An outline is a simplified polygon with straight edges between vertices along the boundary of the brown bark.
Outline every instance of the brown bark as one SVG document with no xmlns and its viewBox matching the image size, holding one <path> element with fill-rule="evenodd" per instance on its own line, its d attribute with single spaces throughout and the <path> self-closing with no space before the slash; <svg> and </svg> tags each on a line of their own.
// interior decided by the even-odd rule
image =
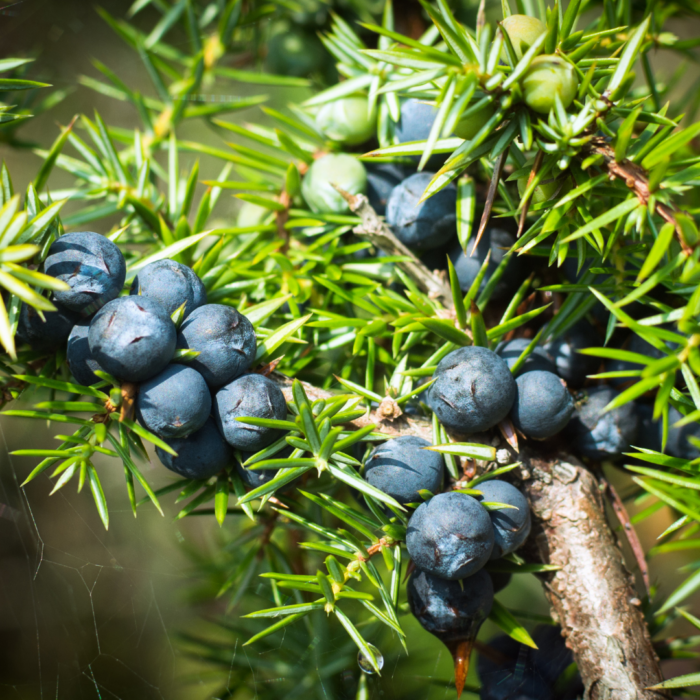
<svg viewBox="0 0 700 700">
<path fill-rule="evenodd" d="M 573 651 L 585 685 L 587 700 L 657 700 L 671 697 L 666 691 L 645 690 L 663 680 L 658 663 L 633 585 L 633 578 L 624 565 L 623 558 L 606 518 L 601 486 L 596 477 L 575 459 L 563 453 L 546 456 L 529 447 L 519 457 L 524 466 L 520 469 L 521 485 L 530 502 L 533 516 L 533 530 L 526 553 L 535 560 L 559 566 L 560 570 L 543 577 L 543 584 L 555 618 L 561 625 L 568 645 Z"/>
<path fill-rule="evenodd" d="M 658 700 L 671 697 L 669 692 L 646 690 L 663 679 L 631 578 L 606 517 L 601 485 L 593 474 L 574 458 L 553 448 L 538 448 L 527 446 L 518 455 L 510 454 L 523 465 L 511 473 L 530 501 L 533 519 L 532 533 L 522 553 L 530 560 L 560 566 L 560 570 L 542 576 L 545 593 L 551 605 L 553 617 L 560 623 L 568 646 L 572 649 L 586 689 L 585 700 Z M 382 421 L 378 413 L 372 412 L 352 423 L 359 428 L 374 422 L 378 429 L 392 436 L 413 434 L 432 440 L 432 429 L 429 420 L 403 415 L 395 421 Z M 272 376 L 287 398 L 291 399 L 291 379 L 274 372 Z M 303 383 L 309 399 L 328 398 L 332 393 Z M 489 444 L 499 441 L 499 449 L 509 449 L 507 443 L 495 435 Z"/>
</svg>

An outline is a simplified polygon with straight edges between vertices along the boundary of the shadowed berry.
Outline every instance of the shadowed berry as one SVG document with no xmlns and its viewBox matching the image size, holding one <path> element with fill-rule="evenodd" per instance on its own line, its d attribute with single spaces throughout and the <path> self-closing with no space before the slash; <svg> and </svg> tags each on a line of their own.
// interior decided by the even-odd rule
<svg viewBox="0 0 700 700">
<path fill-rule="evenodd" d="M 269 72 L 281 75 L 304 77 L 311 73 L 323 70 L 324 65 L 327 61 L 327 54 L 322 44 L 315 33 L 297 27 L 291 26 L 273 35 L 267 43 L 266 67 Z"/>
<path fill-rule="evenodd" d="M 564 109 L 568 108 L 574 100 L 578 87 L 578 80 L 574 68 L 564 59 L 555 55 L 542 55 L 533 59 L 522 81 L 522 86 L 525 103 L 536 112 L 547 114 L 555 107 L 557 95 L 560 99 Z"/>
<path fill-rule="evenodd" d="M 126 274 L 126 267 L 123 255 L 116 244 L 100 234 L 89 232 L 77 232 L 63 235 L 52 244 L 44 264 L 44 272 L 65 282 L 71 287 L 70 291 L 58 291 L 54 293 L 54 301 L 62 307 L 85 317 L 93 314 L 108 302 L 116 298 L 122 290 Z"/>
<path fill-rule="evenodd" d="M 176 457 L 164 451 L 160 447 L 156 447 L 156 453 L 162 464 L 170 470 L 184 477 L 192 479 L 207 479 L 216 474 L 234 462 L 233 450 L 224 440 L 218 430 L 213 419 L 209 418 L 200 429 L 184 438 L 171 438 L 164 441 L 178 453 Z"/>
<path fill-rule="evenodd" d="M 81 323 L 74 326 L 68 338 L 67 349 L 67 359 L 71 373 L 77 382 L 84 386 L 89 386 L 97 382 L 102 381 L 93 372 L 102 369 L 99 364 L 95 361 L 89 348 L 88 335 L 90 323 Z"/>
<path fill-rule="evenodd" d="M 694 421 L 684 426 L 676 428 L 674 424 L 682 419 L 683 415 L 673 406 L 669 406 L 668 421 L 668 432 L 665 450 L 662 450 L 663 424 L 661 419 L 653 420 L 653 405 L 640 403 L 634 407 L 640 422 L 635 446 L 665 453 L 680 459 L 693 460 L 700 456 L 700 451 L 688 440 L 689 436 L 700 440 L 700 425 Z"/>
<path fill-rule="evenodd" d="M 550 372 L 555 372 L 556 368 L 552 359 L 542 346 L 536 345 L 519 370 L 518 374 L 538 370 Z M 502 345 L 496 349 L 497 354 L 504 360 L 511 370 L 518 359 L 531 342 L 529 339 L 521 338 L 516 338 Z"/>
<path fill-rule="evenodd" d="M 254 464 L 247 467 L 242 464 L 236 463 L 235 470 L 245 485 L 252 490 L 268 483 L 278 474 L 279 470 L 273 469 L 263 469 L 255 470 L 251 468 Z M 293 447 L 285 447 L 267 459 L 284 459 L 289 458 L 293 451 Z M 298 482 L 299 477 L 281 488 L 282 493 L 292 490 Z M 241 455 L 243 462 L 253 456 L 254 452 L 242 452 Z"/>
<path fill-rule="evenodd" d="M 412 613 L 424 628 L 443 642 L 452 653 L 455 663 L 455 678 L 458 695 L 461 694 L 468 671 L 471 649 L 480 627 L 490 613 L 493 602 L 493 589 L 490 577 L 485 571 L 478 571 L 474 575 L 459 581 L 448 581 L 424 571 L 417 570 L 412 573 L 407 585 L 408 602 Z"/>
<path fill-rule="evenodd" d="M 559 433 L 569 422 L 574 412 L 574 402 L 562 379 L 555 374 L 545 371 L 535 370 L 519 375 L 516 379 L 516 396 L 511 413 L 511 418 L 515 427 L 527 437 L 538 439 L 545 439 Z"/>
<path fill-rule="evenodd" d="M 515 399 L 516 390 L 515 381 L 506 363 L 491 350 L 477 346 L 469 346 L 453 351 L 440 361 L 434 375 L 436 380 L 429 389 L 428 404 L 445 426 L 461 433 L 474 433 L 493 427 L 507 416 Z"/>
<path fill-rule="evenodd" d="M 92 320 L 88 335 L 89 347 L 95 361 L 107 372 L 124 381 L 139 382 L 155 376 L 167 366 L 172 358 L 176 344 L 176 329 L 169 315 L 158 302 L 146 297 L 129 297 L 115 299 L 104 306 Z"/>
<path fill-rule="evenodd" d="M 508 573 L 500 572 L 496 571 L 488 570 L 488 573 L 491 579 L 493 587 L 494 593 L 497 593 L 506 588 L 509 584 L 512 578 L 512 574 Z"/>
<path fill-rule="evenodd" d="M 609 459 L 629 450 L 630 446 L 636 440 L 638 425 L 638 417 L 635 411 L 634 402 L 629 402 L 606 413 L 602 412 L 606 405 L 619 395 L 617 391 L 607 387 L 595 387 L 589 390 L 572 418 L 568 429 L 574 440 L 574 446 L 582 455 L 595 459 Z"/>
<path fill-rule="evenodd" d="M 435 496 L 418 507 L 409 520 L 406 539 L 407 550 L 418 568 L 445 579 L 454 580 L 468 577 L 483 567 L 490 557 L 494 544 L 494 533 L 488 511 L 473 497 L 457 492 L 447 492 Z"/>
<path fill-rule="evenodd" d="M 521 59 L 523 55 L 538 38 L 547 31 L 547 26 L 540 19 L 526 15 L 517 14 L 506 17 L 501 23 L 502 27 L 507 33 L 513 47 L 517 60 Z M 505 48 L 502 54 L 505 55 Z"/>
<path fill-rule="evenodd" d="M 259 374 L 249 374 L 238 378 L 218 391 L 214 400 L 214 416 L 220 431 L 228 443 L 239 450 L 253 452 L 262 449 L 280 437 L 281 432 L 275 429 L 250 425 L 236 420 L 237 418 L 250 417 L 284 420 L 287 414 L 286 402 L 281 391 L 273 381 Z"/>
<path fill-rule="evenodd" d="M 407 170 L 398 165 L 391 163 L 370 163 L 365 164 L 367 175 L 367 196 L 370 204 L 378 215 L 384 215 L 386 211 L 386 206 L 390 195 L 394 188 L 402 182 L 408 175 Z"/>
<path fill-rule="evenodd" d="M 450 258 L 455 268 L 461 289 L 466 293 L 476 278 L 489 252 L 491 253 L 486 272 L 479 288 L 482 292 L 510 248 L 515 242 L 514 236 L 505 230 L 496 228 L 487 228 L 473 254 L 476 236 L 472 237 L 467 246 L 466 254 L 459 243 L 455 244 L 450 251 Z M 492 298 L 496 299 L 502 296 L 518 285 L 523 267 L 521 259 L 511 256 L 502 275 L 492 294 Z"/>
<path fill-rule="evenodd" d="M 256 352 L 256 338 L 254 328 L 248 319 L 232 307 L 216 304 L 207 304 L 194 310 L 179 328 L 177 336 L 177 348 L 190 349 L 200 352 L 198 356 L 186 363 L 202 374 L 210 387 L 217 388 L 225 385 L 249 370 L 254 360 Z"/>
<path fill-rule="evenodd" d="M 477 667 L 481 683 L 480 696 L 482 700 L 536 700 L 556 698 L 562 699 L 580 697 L 583 690 L 580 678 L 577 673 L 563 688 L 557 682 L 573 661 L 573 655 L 566 646 L 559 626 L 542 625 L 535 628 L 531 635 L 538 648 L 534 649 L 519 643 L 506 635 L 502 635 L 488 641 L 478 658 Z"/>
<path fill-rule="evenodd" d="M 514 640 L 510 636 L 503 635 L 490 640 L 485 650 L 479 652 L 477 667 L 480 683 L 480 700 L 554 700 L 554 692 L 549 681 L 537 673 L 533 665 L 535 650 Z"/>
<path fill-rule="evenodd" d="M 531 526 L 530 508 L 527 500 L 520 490 L 508 482 L 492 479 L 478 484 L 475 488 L 483 493 L 475 498 L 480 502 L 502 503 L 516 507 L 488 511 L 494 531 L 494 547 L 490 558 L 493 560 L 510 553 L 519 548 L 528 537 Z"/>
<path fill-rule="evenodd" d="M 167 438 L 183 438 L 202 428 L 211 413 L 211 395 L 204 379 L 195 369 L 180 365 L 170 365 L 164 371 L 140 385 L 136 405 L 138 418 L 147 429 L 160 437 Z"/>
<path fill-rule="evenodd" d="M 184 314 L 186 318 L 192 311 L 206 303 L 206 290 L 202 282 L 192 269 L 173 260 L 165 259 L 151 263 L 139 270 L 133 281 L 130 291 L 131 295 L 140 295 L 151 298 L 160 303 L 169 315 L 184 303 L 186 304 Z"/>
<path fill-rule="evenodd" d="M 316 116 L 316 126 L 326 137 L 341 144 L 352 145 L 362 144 L 374 136 L 376 128 L 376 109 L 369 110 L 369 102 L 366 96 L 355 95 L 338 99 L 321 106 Z"/>
<path fill-rule="evenodd" d="M 670 405 L 668 419 L 668 433 L 666 445 L 666 452 L 671 455 L 680 459 L 693 460 L 700 456 L 699 449 L 688 440 L 689 436 L 700 440 L 700 425 L 694 421 L 682 427 L 676 427 L 673 425 L 684 417 L 678 410 Z M 659 431 L 661 434 L 662 426 L 661 421 L 659 421 Z"/>
<path fill-rule="evenodd" d="M 402 504 L 422 501 L 418 491 L 426 489 L 435 494 L 442 488 L 444 472 L 444 460 L 440 453 L 424 449 L 432 444 L 426 440 L 416 436 L 402 436 L 388 441 L 375 449 L 365 464 L 365 478 L 373 486 L 386 493 Z"/>
<path fill-rule="evenodd" d="M 456 235 L 456 188 L 452 185 L 447 186 L 421 203 L 419 202 L 434 174 L 423 171 L 412 175 L 404 180 L 391 192 L 386 209 L 386 220 L 399 240 L 410 248 L 417 250 L 427 250 L 441 246 Z"/>
<path fill-rule="evenodd" d="M 628 341 L 623 345 L 623 349 L 629 352 L 636 353 L 652 359 L 660 359 L 665 356 L 663 352 L 636 334 L 632 334 Z M 636 371 L 644 370 L 645 364 L 624 360 L 612 359 L 605 362 L 605 372 L 611 372 Z M 639 377 L 614 377 L 607 380 L 610 385 L 619 388 L 626 388 L 639 381 Z"/>
<path fill-rule="evenodd" d="M 538 673 L 549 683 L 554 684 L 561 675 L 574 660 L 571 650 L 567 648 L 562 633 L 561 626 L 542 625 L 535 628 L 532 634 L 533 639 L 539 648 L 532 651 L 532 663 Z"/>
<path fill-rule="evenodd" d="M 580 388 L 588 375 L 595 374 L 601 359 L 578 353 L 583 349 L 600 345 L 600 339 L 594 328 L 587 321 L 583 320 L 574 325 L 560 336 L 546 345 L 545 349 L 555 362 L 556 368 L 556 373 L 566 381 L 568 386 L 572 388 Z"/>
<path fill-rule="evenodd" d="M 16 335 L 16 345 L 25 343 L 38 352 L 50 352 L 56 350 L 65 342 L 78 318 L 75 314 L 61 309 L 53 312 L 44 311 L 44 321 L 39 315 L 38 311 L 24 302 L 20 311 Z"/>
<path fill-rule="evenodd" d="M 349 211 L 349 205 L 339 192 L 333 187 L 333 183 L 350 194 L 364 194 L 367 190 L 367 175 L 363 164 L 354 156 L 346 154 L 329 154 L 314 161 L 309 168 L 302 182 L 302 195 L 307 204 L 312 211 L 318 213 L 345 213 Z"/>
<path fill-rule="evenodd" d="M 434 106 L 414 98 L 410 98 L 401 102 L 400 119 L 395 125 L 395 134 L 399 143 L 403 143 L 417 141 L 422 141 L 427 139 L 437 114 L 437 110 Z"/>
</svg>

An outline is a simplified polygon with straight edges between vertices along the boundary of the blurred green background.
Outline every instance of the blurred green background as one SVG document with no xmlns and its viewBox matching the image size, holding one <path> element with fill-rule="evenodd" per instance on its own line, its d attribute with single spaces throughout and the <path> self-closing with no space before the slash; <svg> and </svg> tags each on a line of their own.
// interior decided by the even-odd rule
<svg viewBox="0 0 700 700">
<path fill-rule="evenodd" d="M 208 621 L 224 614 L 236 617 L 238 609 L 226 610 L 226 600 L 203 599 L 208 587 L 201 584 L 202 561 L 217 565 L 232 557 L 221 546 L 232 539 L 237 521 L 230 517 L 221 532 L 212 518 L 190 518 L 175 523 L 172 499 L 165 498 L 166 518 L 147 505 L 135 520 L 129 507 L 121 471 L 113 463 L 97 464 L 110 505 L 110 530 L 105 533 L 88 492 L 78 495 L 68 488 L 50 498 L 51 482 L 45 474 L 22 491 L 19 486 L 37 460 L 9 456 L 12 449 L 56 446 L 51 432 L 35 423 L 0 417 L 0 698 L 94 698 L 155 699 L 208 698 L 225 680 L 219 672 L 213 677 L 207 663 L 184 654 L 179 633 L 213 629 Z M 4 6 L 0 13 L 0 35 L 4 56 L 37 55 L 32 77 L 72 91 L 59 106 L 29 122 L 21 131 L 22 139 L 47 146 L 76 113 L 98 110 L 108 124 L 128 128 L 137 124 L 131 105 L 106 98 L 78 84 L 79 75 L 97 75 L 90 61 L 97 59 L 116 71 L 131 87 L 149 96 L 153 91 L 137 56 L 114 35 L 88 2 L 80 0 L 25 0 Z M 451 697 L 452 662 L 446 650 L 412 621 L 408 624 L 410 660 L 392 668 L 388 662 L 382 679 L 368 678 L 369 698 L 401 698 L 415 689 L 416 677 L 434 679 L 426 691 L 430 698 Z M 548 613 L 540 584 L 532 577 L 518 577 L 500 598 L 512 608 L 534 614 Z M 10 169 L 17 191 L 22 191 L 35 175 L 41 160 L 30 151 L 0 146 L 0 154 Z M 652 568 L 651 576 L 668 595 L 680 580 L 674 572 L 684 562 L 682 555 L 665 555 L 663 570 Z M 271 106 L 282 107 L 287 101 L 303 99 L 307 93 L 237 84 L 235 95 L 269 93 Z M 643 524 L 639 534 L 648 549 L 654 536 L 672 523 L 669 513 L 663 510 Z M 219 146 L 221 138 L 205 124 L 187 124 L 177 136 Z M 354 697 L 360 672 L 355 662 L 337 672 L 346 697 Z M 322 664 L 334 659 L 333 629 L 313 650 Z M 170 482 L 170 477 L 154 458 L 146 476 L 156 488 Z M 257 655 L 255 647 L 243 648 L 227 636 L 232 662 Z M 218 215 L 228 226 L 237 209 L 232 198 L 223 196 Z M 216 178 L 222 164 L 203 158 L 200 179 Z M 114 15 L 123 16 L 131 2 L 111 0 L 100 4 Z M 160 15 L 147 11 L 136 16 L 136 26 L 151 27 Z M 261 121 L 261 112 L 254 108 L 234 114 L 235 120 Z M 57 172 L 51 184 L 56 188 L 70 185 L 70 178 Z M 241 688 L 236 698 L 254 698 L 259 691 Z M 666 667 L 668 676 L 685 671 L 681 662 Z M 624 493 L 627 481 L 614 473 L 610 477 Z M 310 695 L 332 698 L 319 683 Z M 486 624 L 480 638 L 488 639 L 496 630 Z M 258 689 L 264 698 L 275 694 L 269 685 Z M 693 27 L 678 27 L 678 33 L 692 35 Z M 248 584 L 253 595 L 260 590 L 256 580 Z M 398 659 L 395 649 L 386 648 L 384 654 Z M 188 168 L 190 163 L 183 153 L 181 168 Z M 336 630 L 338 643 L 344 642 L 344 632 Z"/>
</svg>

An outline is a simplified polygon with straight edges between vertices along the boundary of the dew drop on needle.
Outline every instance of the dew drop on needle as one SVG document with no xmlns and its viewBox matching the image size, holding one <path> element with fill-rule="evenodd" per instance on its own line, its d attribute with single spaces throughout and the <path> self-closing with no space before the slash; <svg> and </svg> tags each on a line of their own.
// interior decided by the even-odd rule
<svg viewBox="0 0 700 700">
<path fill-rule="evenodd" d="M 376 671 L 374 666 L 369 658 L 360 650 L 358 653 L 358 665 L 363 672 L 369 674 L 374 674 Z M 378 648 L 371 644 L 368 644 L 368 647 L 374 656 L 376 663 L 376 667 L 381 671 L 384 664 L 384 659 L 382 654 Z"/>
</svg>

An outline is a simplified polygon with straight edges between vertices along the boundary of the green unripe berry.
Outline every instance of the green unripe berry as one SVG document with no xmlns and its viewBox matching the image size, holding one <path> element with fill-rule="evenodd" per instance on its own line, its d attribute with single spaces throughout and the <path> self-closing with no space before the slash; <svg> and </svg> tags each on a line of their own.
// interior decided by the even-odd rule
<svg viewBox="0 0 700 700">
<path fill-rule="evenodd" d="M 503 20 L 502 25 L 509 37 L 513 46 L 517 59 L 520 60 L 524 54 L 529 48 L 541 35 L 547 31 L 547 27 L 540 19 L 525 15 L 511 15 Z"/>
<path fill-rule="evenodd" d="M 376 128 L 376 109 L 369 110 L 369 103 L 366 96 L 351 96 L 322 105 L 316 117 L 316 125 L 325 136 L 334 141 L 348 145 L 356 145 L 365 142 L 374 135 Z"/>
<path fill-rule="evenodd" d="M 538 204 L 551 200 L 558 192 L 561 197 L 564 193 L 564 189 L 560 180 L 552 179 L 548 177 L 539 185 L 535 189 L 531 198 L 532 204 Z M 517 187 L 521 198 L 527 189 L 529 176 L 525 176 L 517 180 Z"/>
<path fill-rule="evenodd" d="M 467 117 L 462 117 L 457 123 L 454 129 L 455 136 L 468 140 L 474 138 L 481 129 L 495 113 L 495 108 L 491 105 L 489 105 L 478 112 Z"/>
<path fill-rule="evenodd" d="M 315 34 L 300 28 L 281 25 L 278 30 L 270 39 L 267 45 L 266 67 L 270 72 L 285 75 L 302 77 L 314 72 L 323 70 L 327 55 L 323 46 Z"/>
<path fill-rule="evenodd" d="M 558 95 L 565 110 L 572 103 L 578 88 L 578 79 L 572 66 L 563 59 L 554 55 L 543 55 L 535 58 L 523 78 L 522 85 L 525 103 L 536 112 L 547 114 L 554 108 L 556 95 Z"/>
<path fill-rule="evenodd" d="M 349 211 L 349 207 L 346 201 L 336 190 L 331 183 L 352 194 L 365 193 L 367 188 L 367 178 L 366 171 L 362 163 L 353 156 L 346 154 L 329 154 L 313 162 L 302 181 L 302 194 L 306 202 L 312 211 L 318 213 L 345 213 Z"/>
</svg>

